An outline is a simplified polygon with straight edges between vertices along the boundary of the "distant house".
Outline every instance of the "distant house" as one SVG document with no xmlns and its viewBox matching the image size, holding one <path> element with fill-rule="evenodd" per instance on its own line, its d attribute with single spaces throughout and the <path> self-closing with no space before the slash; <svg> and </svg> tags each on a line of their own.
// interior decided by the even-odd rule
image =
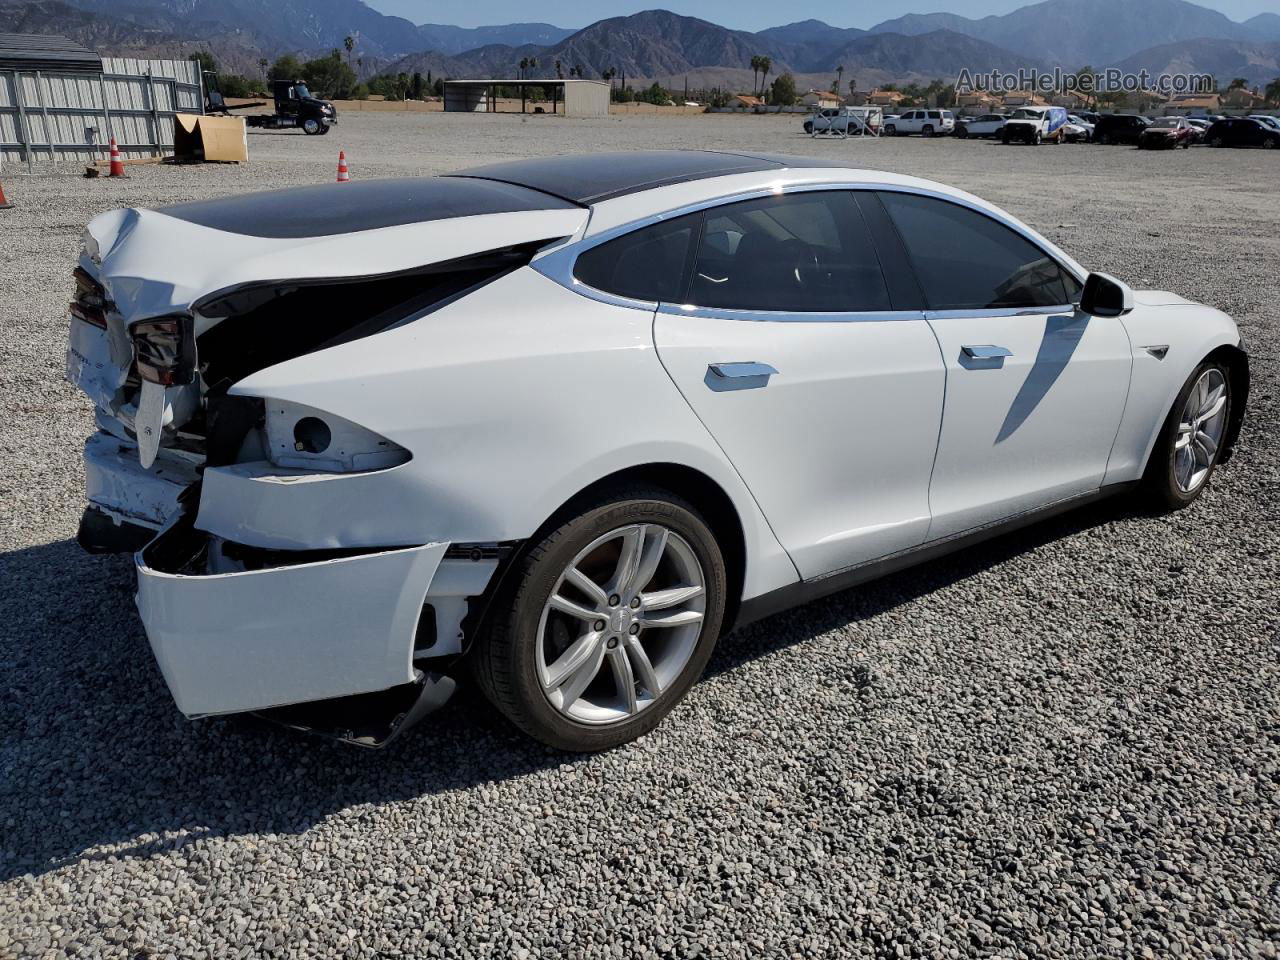
<svg viewBox="0 0 1280 960">
<path fill-rule="evenodd" d="M 820 91 L 811 89 L 801 97 L 804 106 L 824 108 L 840 106 L 841 102 L 841 98 L 838 94 L 828 91 Z"/>
<path fill-rule="evenodd" d="M 894 107 L 903 100 L 906 99 L 906 95 L 898 91 L 892 91 L 875 89 L 869 92 L 866 97 L 866 104 L 870 105 L 886 107 Z"/>
<path fill-rule="evenodd" d="M 1012 91 L 1004 95 L 1002 101 L 1003 106 L 1010 108 L 1037 106 L 1045 106 L 1049 105 L 1047 100 L 1038 94 L 1024 91 Z"/>
<path fill-rule="evenodd" d="M 729 102 L 729 106 L 733 107 L 753 109 L 757 107 L 761 107 L 765 105 L 764 100 L 753 95 L 744 95 L 740 94 L 733 96 Z"/>
<path fill-rule="evenodd" d="M 1220 95 L 1221 107 L 1233 109 L 1256 110 L 1265 106 L 1265 98 L 1256 93 L 1243 88 L 1236 88 Z"/>
<path fill-rule="evenodd" d="M 1087 110 L 1091 101 L 1089 97 L 1076 91 L 1060 91 L 1052 95 L 1049 100 L 1052 105 L 1064 107 L 1071 111 Z"/>
<path fill-rule="evenodd" d="M 957 95 L 956 108 L 962 111 L 975 112 L 988 112 L 1002 105 L 1000 98 L 988 92 L 982 91 L 975 91 Z"/>
<path fill-rule="evenodd" d="M 1216 94 L 1185 94 L 1172 96 L 1164 105 L 1164 114 L 1168 116 L 1179 116 L 1211 114 L 1218 114 L 1222 106 L 1221 98 Z"/>
</svg>

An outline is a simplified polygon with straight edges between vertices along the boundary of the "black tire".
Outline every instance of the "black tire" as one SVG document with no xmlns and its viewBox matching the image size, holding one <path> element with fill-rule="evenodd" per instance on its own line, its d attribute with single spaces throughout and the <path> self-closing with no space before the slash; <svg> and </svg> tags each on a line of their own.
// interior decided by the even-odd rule
<svg viewBox="0 0 1280 960">
<path fill-rule="evenodd" d="M 1180 417 L 1195 384 L 1206 371 L 1215 368 L 1221 372 L 1226 385 L 1226 406 L 1222 415 L 1225 423 L 1230 423 L 1232 405 L 1234 401 L 1231 370 L 1221 361 L 1205 360 L 1193 371 L 1179 392 L 1167 416 L 1151 452 L 1141 485 L 1139 495 L 1144 506 L 1159 512 L 1179 510 L 1193 503 L 1208 487 L 1221 457 L 1221 447 L 1216 451 L 1205 479 L 1190 493 L 1181 490 L 1174 476 L 1174 457 Z"/>
<path fill-rule="evenodd" d="M 812 123 L 806 122 L 803 127 L 805 133 L 811 135 L 812 135 L 814 127 Z"/>
<path fill-rule="evenodd" d="M 310 135 L 319 135 L 324 129 L 324 124 L 314 118 L 305 118 L 299 122 L 305 134 Z"/>
<path fill-rule="evenodd" d="M 884 129 L 884 135 L 889 136 L 897 136 L 897 131 L 895 124 L 887 124 Z"/>
<path fill-rule="evenodd" d="M 680 702 L 705 669 L 721 630 L 727 593 L 727 575 L 723 555 L 709 527 L 692 504 L 668 490 L 645 485 L 619 488 L 574 505 L 534 536 L 509 571 L 493 604 L 493 615 L 470 652 L 472 672 L 485 695 L 514 725 L 535 739 L 556 748 L 576 752 L 593 752 L 612 748 L 647 734 Z M 659 524 L 682 537 L 699 560 L 706 586 L 704 615 L 695 648 L 678 675 L 648 706 L 624 720 L 603 724 L 582 723 L 555 708 L 544 692 L 538 674 L 539 626 L 545 604 L 568 564 L 593 541 L 616 529 L 635 523 Z"/>
<path fill-rule="evenodd" d="M 1107 134 L 1103 134 L 1099 139 L 1098 142 L 1102 145 L 1106 146 L 1111 144 L 1112 140 L 1111 136 Z"/>
<path fill-rule="evenodd" d="M 1037 130 L 1030 139 L 1030 143 L 1035 146 L 1041 145 L 1043 139 L 1041 133 Z"/>
<path fill-rule="evenodd" d="M 969 135 L 966 127 L 960 125 L 955 131 L 954 135 L 960 139 L 967 139 Z"/>
<path fill-rule="evenodd" d="M 1210 141 L 1210 146 L 1220 148 L 1225 146 L 1225 140 L 1220 136 L 1215 136 Z"/>
<path fill-rule="evenodd" d="M 928 138 L 934 136 L 934 128 L 931 124 L 927 124 L 922 127 L 921 132 L 922 136 Z"/>
<path fill-rule="evenodd" d="M 1280 138 L 1273 137 L 1269 137 L 1264 140 L 1262 145 L 1264 149 L 1274 149 L 1278 146 L 1280 146 Z"/>
</svg>

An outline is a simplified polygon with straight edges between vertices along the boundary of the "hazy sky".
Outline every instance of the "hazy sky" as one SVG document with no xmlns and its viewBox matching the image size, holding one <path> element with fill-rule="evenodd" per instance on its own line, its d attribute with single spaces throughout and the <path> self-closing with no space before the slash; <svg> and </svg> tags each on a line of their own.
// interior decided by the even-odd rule
<svg viewBox="0 0 1280 960">
<path fill-rule="evenodd" d="M 885 0 L 810 0 L 802 5 L 777 4 L 776 0 L 704 0 L 695 3 L 678 0 L 651 0 L 645 3 L 628 0 L 559 0 L 553 3 L 533 4 L 523 0 L 365 0 L 376 10 L 405 17 L 417 23 L 427 22 L 474 26 L 515 22 L 540 21 L 571 28 L 581 27 L 603 18 L 659 8 L 705 19 L 728 27 L 753 31 L 797 20 L 815 18 L 837 26 L 865 28 L 908 12 L 926 13 L 941 10 L 973 17 L 1004 13 L 1026 4 L 1027 0 L 926 0 L 907 4 Z M 1239 21 L 1265 11 L 1280 13 L 1280 0 L 1202 0 L 1201 5 L 1216 9 Z"/>
</svg>

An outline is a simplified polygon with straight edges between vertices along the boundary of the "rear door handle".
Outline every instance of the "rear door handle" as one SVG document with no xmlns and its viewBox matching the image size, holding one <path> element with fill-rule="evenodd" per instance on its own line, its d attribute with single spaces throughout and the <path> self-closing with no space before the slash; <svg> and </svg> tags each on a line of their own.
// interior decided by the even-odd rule
<svg viewBox="0 0 1280 960">
<path fill-rule="evenodd" d="M 709 364 L 708 369 L 715 376 L 722 379 L 736 379 L 754 377 L 767 377 L 778 374 L 777 370 L 769 364 L 758 362 L 730 362 Z"/>
<path fill-rule="evenodd" d="M 965 356 L 972 359 L 1000 359 L 1014 356 L 1012 351 L 1005 347 L 996 345 L 964 345 L 961 350 Z"/>
</svg>

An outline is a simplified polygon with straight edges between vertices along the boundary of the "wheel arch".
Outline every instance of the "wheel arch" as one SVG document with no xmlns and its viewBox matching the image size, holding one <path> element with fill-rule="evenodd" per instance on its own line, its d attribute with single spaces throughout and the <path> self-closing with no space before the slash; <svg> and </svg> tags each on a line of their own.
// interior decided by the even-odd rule
<svg viewBox="0 0 1280 960">
<path fill-rule="evenodd" d="M 1227 367 L 1231 382 L 1232 401 L 1222 452 L 1218 462 L 1225 463 L 1230 460 L 1242 429 L 1250 386 L 1250 373 L 1247 352 L 1239 345 L 1224 344 L 1214 349 L 1205 357 L 1205 361 L 1216 360 L 1221 362 Z"/>
<path fill-rule="evenodd" d="M 723 622 L 727 631 L 735 621 L 741 603 L 745 580 L 747 555 L 745 529 L 739 512 L 732 499 L 720 484 L 701 470 L 676 462 L 652 462 L 624 468 L 597 479 L 570 497 L 552 513 L 530 540 L 536 540 L 543 532 L 556 526 L 574 513 L 580 503 L 597 498 L 610 490 L 636 484 L 651 485 L 668 491 L 689 501 L 706 520 L 723 552 L 729 588 Z"/>
</svg>

